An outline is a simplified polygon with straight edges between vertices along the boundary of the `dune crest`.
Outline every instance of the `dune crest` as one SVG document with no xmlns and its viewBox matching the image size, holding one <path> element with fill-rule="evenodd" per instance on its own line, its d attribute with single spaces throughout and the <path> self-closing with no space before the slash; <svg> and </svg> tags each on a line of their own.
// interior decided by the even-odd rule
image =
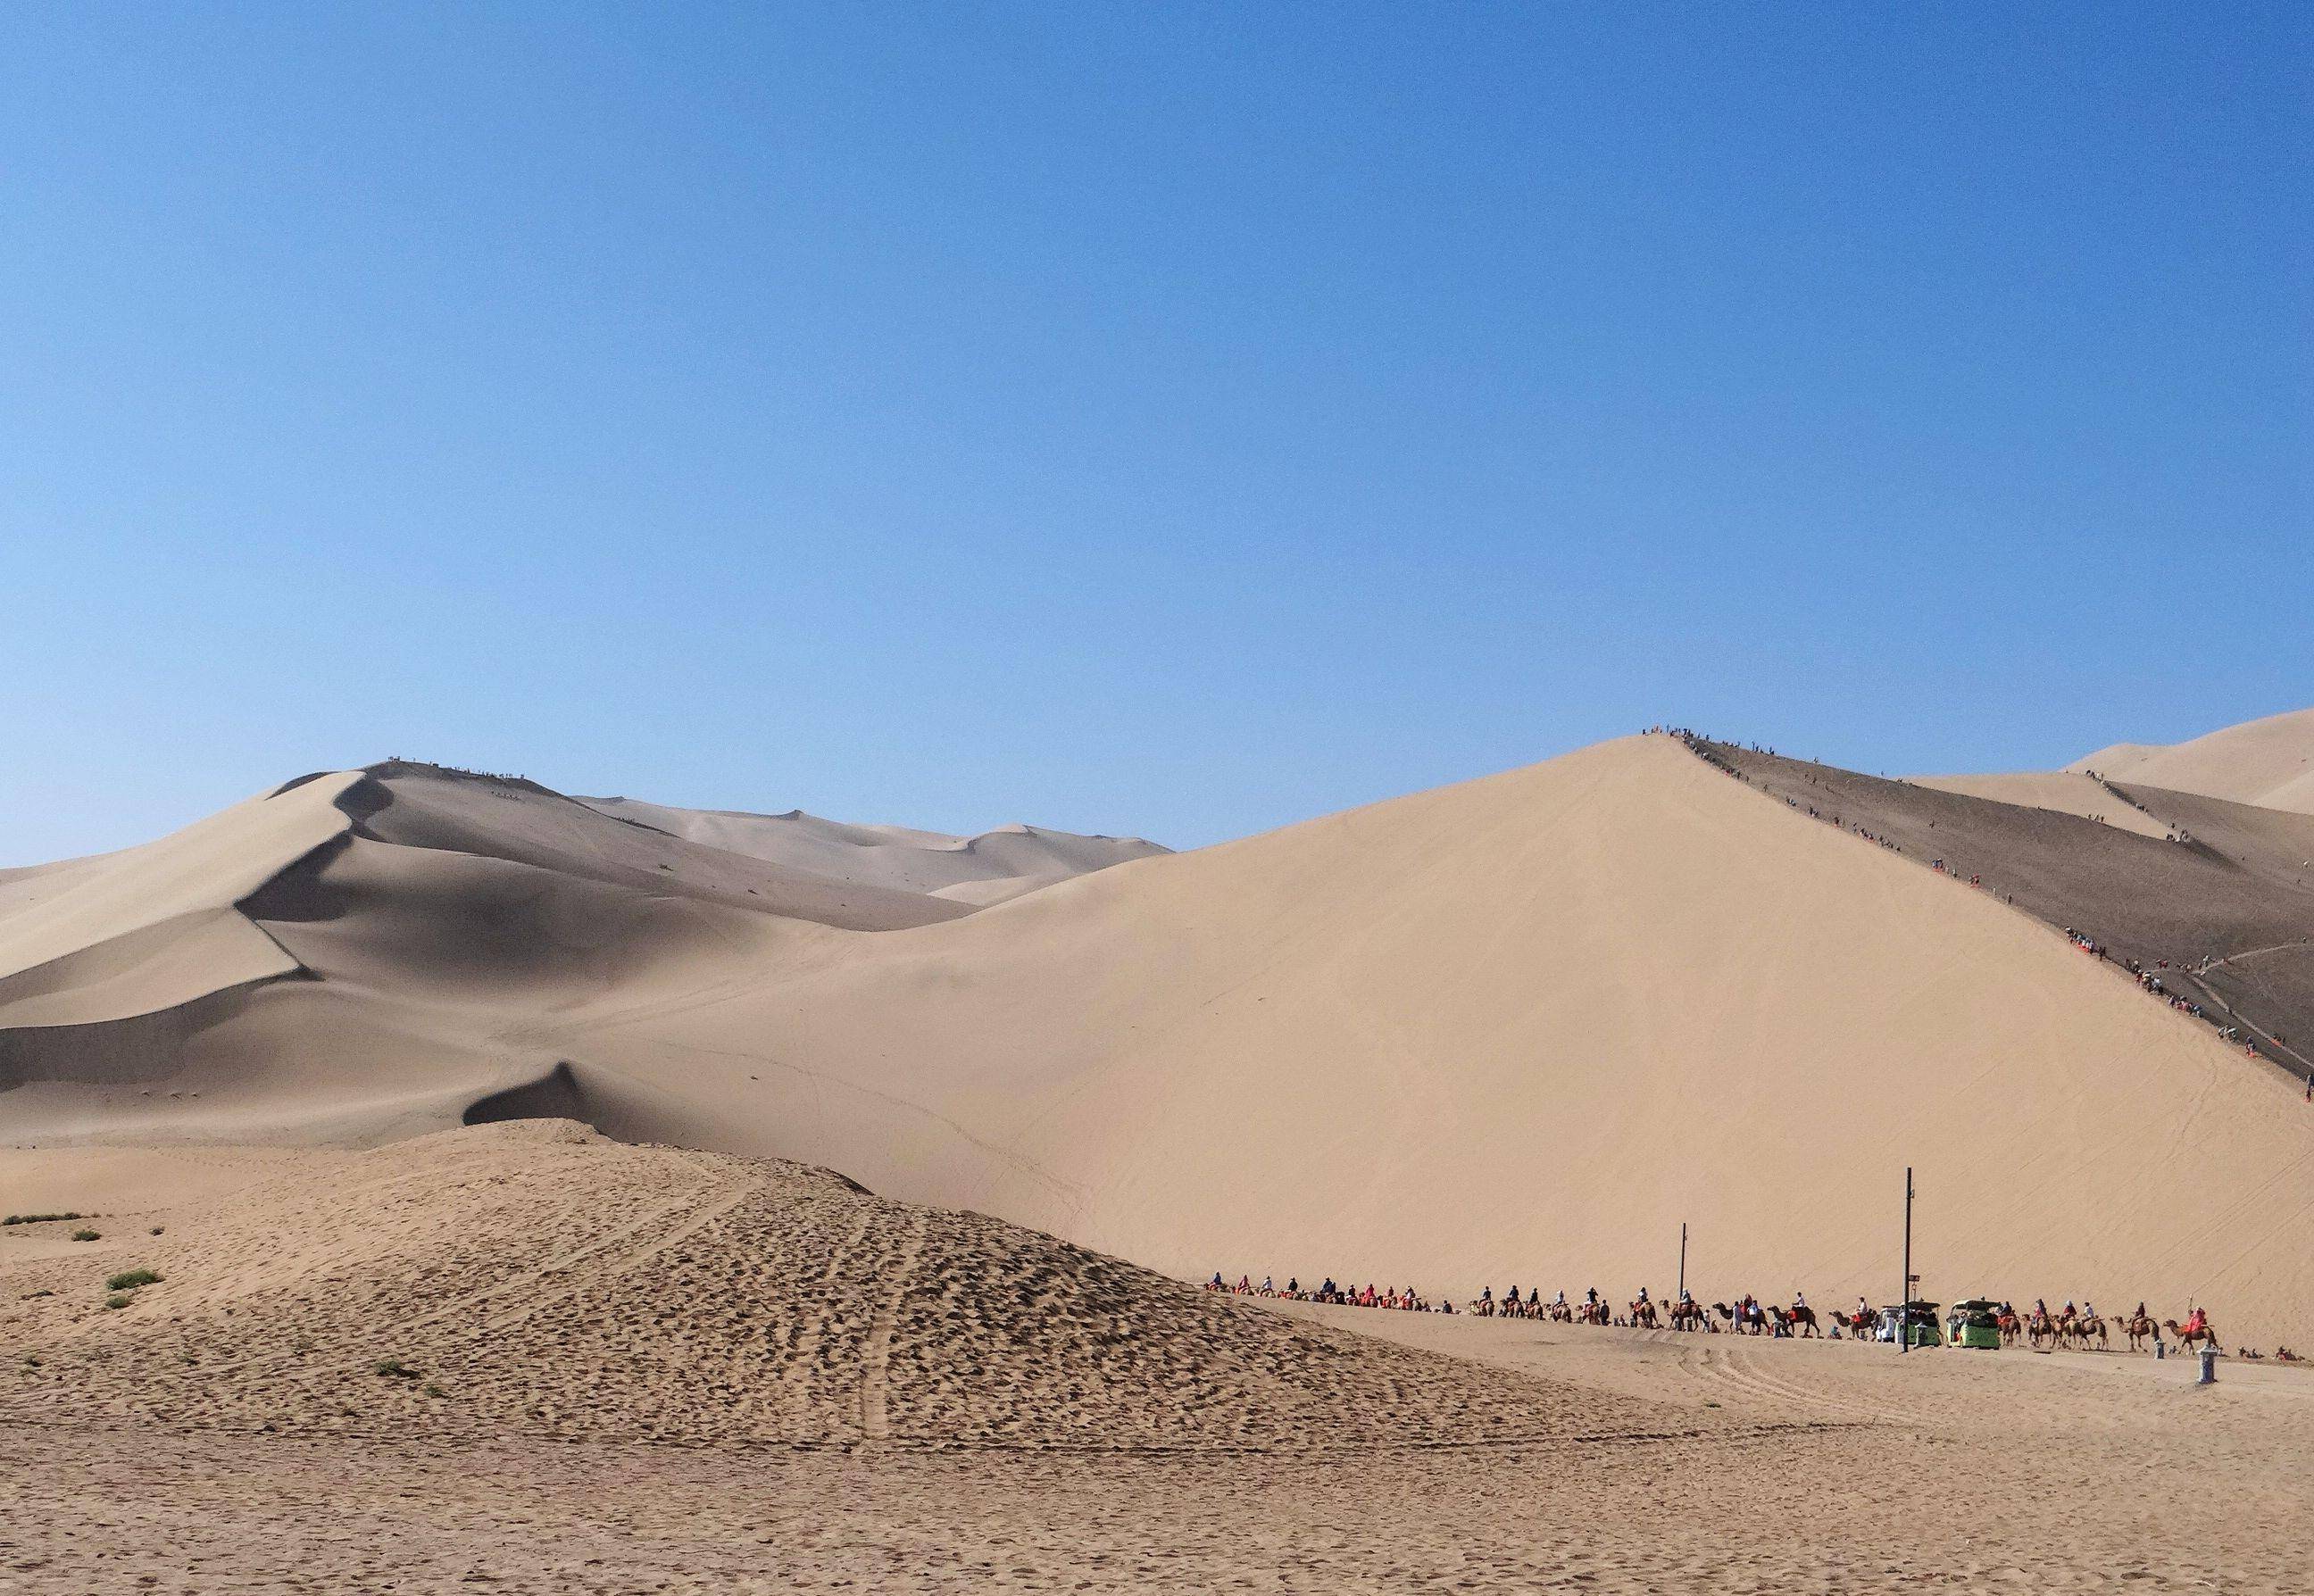
<svg viewBox="0 0 2314 1596">
<path fill-rule="evenodd" d="M 845 824 L 794 810 L 778 816 L 676 808 L 623 798 L 578 799 L 606 815 L 737 854 L 799 869 L 825 877 L 981 905 L 996 903 L 1081 874 L 1170 851 L 1144 839 L 1082 835 L 1014 824 L 969 838 L 891 825 Z"/>
<path fill-rule="evenodd" d="M 2108 780 L 2176 790 L 2303 814 L 2314 814 L 2314 708 L 2289 712 L 2232 726 L 2172 745 L 2117 743 L 2066 765 L 2067 772 L 2092 772 Z"/>
</svg>

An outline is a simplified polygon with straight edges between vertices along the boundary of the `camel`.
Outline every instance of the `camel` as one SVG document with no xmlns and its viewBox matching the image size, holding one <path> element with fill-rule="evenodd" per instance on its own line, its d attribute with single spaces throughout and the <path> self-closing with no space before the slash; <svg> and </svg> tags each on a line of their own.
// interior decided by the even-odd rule
<svg viewBox="0 0 2314 1596">
<path fill-rule="evenodd" d="M 2121 1326 L 2132 1352 L 2143 1351 L 2143 1343 L 2156 1336 L 2157 1327 L 2151 1315 L 2134 1314 L 2122 1320 Z"/>
<path fill-rule="evenodd" d="M 2036 1311 L 2028 1316 L 2026 1327 L 2028 1345 L 2033 1350 L 2039 1350 L 2045 1338 L 2053 1345 L 2061 1341 L 2061 1334 L 2057 1322 L 2045 1312 Z"/>
<path fill-rule="evenodd" d="M 2099 1350 L 2110 1350 L 2106 1324 L 2102 1317 L 2091 1316 L 2079 1318 L 2071 1323 L 2071 1334 L 2080 1341 L 2082 1350 L 2089 1350 L 2089 1340 L 2094 1337 Z"/>
<path fill-rule="evenodd" d="M 1658 1327 L 1656 1307 L 1653 1301 L 1639 1301 L 1630 1305 L 1630 1317 L 1632 1327 L 1652 1329 Z"/>
<path fill-rule="evenodd" d="M 2216 1350 L 2221 1345 L 2213 1329 L 2205 1321 L 2200 1329 L 2189 1335 L 2173 1319 L 2165 1319 L 2160 1322 L 2180 1347 L 2191 1349 L 2196 1341 L 2204 1343 Z"/>
<path fill-rule="evenodd" d="M 1557 1301 L 1549 1306 L 1549 1318 L 1552 1323 L 1573 1323 L 1575 1318 L 1574 1309 L 1563 1301 Z"/>
<path fill-rule="evenodd" d="M 2013 1311 L 2004 1311 L 1996 1316 L 1996 1323 L 2004 1347 L 2013 1347 L 2023 1329 L 2023 1324 L 2019 1316 Z"/>
<path fill-rule="evenodd" d="M 1690 1299 L 1674 1303 L 1669 1309 L 1669 1320 L 1671 1327 L 1675 1330 L 1691 1331 L 1709 1328 L 1709 1323 L 1707 1312 L 1701 1305 Z"/>
<path fill-rule="evenodd" d="M 1785 1316 L 1790 1326 L 1800 1327 L 1799 1334 L 1804 1337 L 1814 1337 L 1819 1336 L 1818 1322 L 1815 1310 L 1804 1304 L 1797 1304 L 1787 1310 Z"/>
</svg>

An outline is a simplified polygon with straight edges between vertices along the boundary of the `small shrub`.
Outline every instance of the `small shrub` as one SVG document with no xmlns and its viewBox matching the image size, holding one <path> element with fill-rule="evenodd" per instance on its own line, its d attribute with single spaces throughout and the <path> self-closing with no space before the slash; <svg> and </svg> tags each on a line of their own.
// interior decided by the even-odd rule
<svg viewBox="0 0 2314 1596">
<path fill-rule="evenodd" d="M 70 1239 L 76 1242 L 90 1242 L 101 1239 L 101 1233 L 93 1230 L 84 1229 L 75 1231 Z"/>
<path fill-rule="evenodd" d="M 129 1306 L 132 1300 L 128 1294 L 116 1293 L 106 1298 L 104 1307 L 108 1309 L 121 1309 Z"/>
<path fill-rule="evenodd" d="M 153 1226 L 147 1233 L 153 1236 L 159 1236 L 164 1233 L 164 1227 L 159 1226 Z"/>
<path fill-rule="evenodd" d="M 53 1297 L 55 1293 L 52 1290 L 44 1288 L 23 1293 L 20 1300 L 29 1301 L 42 1298 Z"/>
<path fill-rule="evenodd" d="M 164 1277 L 158 1273 L 149 1269 L 140 1268 L 114 1274 L 107 1280 L 106 1290 L 116 1292 L 133 1290 L 145 1285 L 160 1283 Z"/>
<path fill-rule="evenodd" d="M 438 1383 L 429 1381 L 424 1385 L 423 1391 L 426 1396 L 437 1398 L 446 1397 L 446 1393 Z"/>
<path fill-rule="evenodd" d="M 390 1357 L 379 1360 L 373 1365 L 374 1371 L 378 1375 L 391 1378 L 415 1379 L 419 1371 L 410 1367 L 398 1358 Z"/>
</svg>

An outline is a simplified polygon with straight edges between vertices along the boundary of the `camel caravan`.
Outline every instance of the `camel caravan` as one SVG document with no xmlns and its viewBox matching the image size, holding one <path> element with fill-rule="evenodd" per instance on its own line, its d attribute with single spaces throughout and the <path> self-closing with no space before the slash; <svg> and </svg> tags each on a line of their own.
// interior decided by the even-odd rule
<svg viewBox="0 0 2314 1596">
<path fill-rule="evenodd" d="M 2133 1354 L 2153 1347 L 2223 1350 L 2204 1310 L 2195 1307 L 2182 1325 L 2174 1318 L 2155 1319 L 2142 1301 L 2134 1311 L 2109 1320 L 2087 1302 L 2051 1310 L 2043 1300 L 2023 1312 L 2009 1302 L 1981 1299 L 1956 1304 L 1939 1322 L 1937 1303 L 1915 1302 L 1902 1309 L 1875 1307 L 1860 1298 L 1853 1313 L 1829 1309 L 1821 1317 L 1798 1292 L 1789 1305 L 1762 1303 L 1748 1293 L 1733 1303 L 1702 1303 L 1683 1292 L 1675 1301 L 1657 1301 L 1646 1288 L 1619 1311 L 1594 1288 L 1572 1301 L 1563 1290 L 1546 1301 L 1539 1286 L 1523 1292 L 1514 1284 L 1498 1298 L 1489 1286 L 1459 1308 L 1450 1299 L 1435 1303 L 1409 1287 L 1340 1287 L 1329 1276 L 1317 1288 L 1305 1290 L 1294 1277 L 1281 1288 L 1268 1276 L 1257 1285 L 1242 1274 L 1233 1286 L 1217 1271 L 1204 1289 L 1218 1293 L 1363 1308 L 1637 1329 L 1893 1343 L 1900 1321 L 1914 1345 L 2011 1348 L 2021 1343 L 2030 1351 L 2111 1351 L 2116 1333 Z M 2307 1360 L 2284 1346 L 2274 1354 L 2277 1361 L 2294 1364 Z M 2244 1346 L 2234 1355 L 2257 1362 L 2266 1354 Z"/>
</svg>

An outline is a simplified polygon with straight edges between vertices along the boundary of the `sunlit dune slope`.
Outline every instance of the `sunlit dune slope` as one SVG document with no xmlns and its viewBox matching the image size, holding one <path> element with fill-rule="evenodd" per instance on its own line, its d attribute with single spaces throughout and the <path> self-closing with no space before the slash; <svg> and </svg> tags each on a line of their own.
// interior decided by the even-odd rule
<svg viewBox="0 0 2314 1596">
<path fill-rule="evenodd" d="M 2181 791 L 2304 814 L 2314 814 L 2314 708 L 2231 726 L 2174 745 L 2117 744 L 2088 755 L 2066 767 L 2069 772 L 2093 772 L 2107 780 Z"/>
<path fill-rule="evenodd" d="M 216 1200 L 96 1221 L 102 1240 L 71 1244 L 50 1226 L 13 1227 L 0 1240 L 0 1333 L 14 1354 L 0 1389 L 0 1413 L 278 1429 L 764 1442 L 1047 1445 L 1094 1449 L 1359 1449 L 1684 1428 L 1669 1408 L 1458 1362 L 1285 1318 L 982 1216 L 880 1200 L 824 1169 L 609 1142 L 570 1123 L 543 1120 L 453 1131 L 287 1174 Z M 105 1280 L 134 1268 L 159 1274 L 108 1311 Z"/>
</svg>

